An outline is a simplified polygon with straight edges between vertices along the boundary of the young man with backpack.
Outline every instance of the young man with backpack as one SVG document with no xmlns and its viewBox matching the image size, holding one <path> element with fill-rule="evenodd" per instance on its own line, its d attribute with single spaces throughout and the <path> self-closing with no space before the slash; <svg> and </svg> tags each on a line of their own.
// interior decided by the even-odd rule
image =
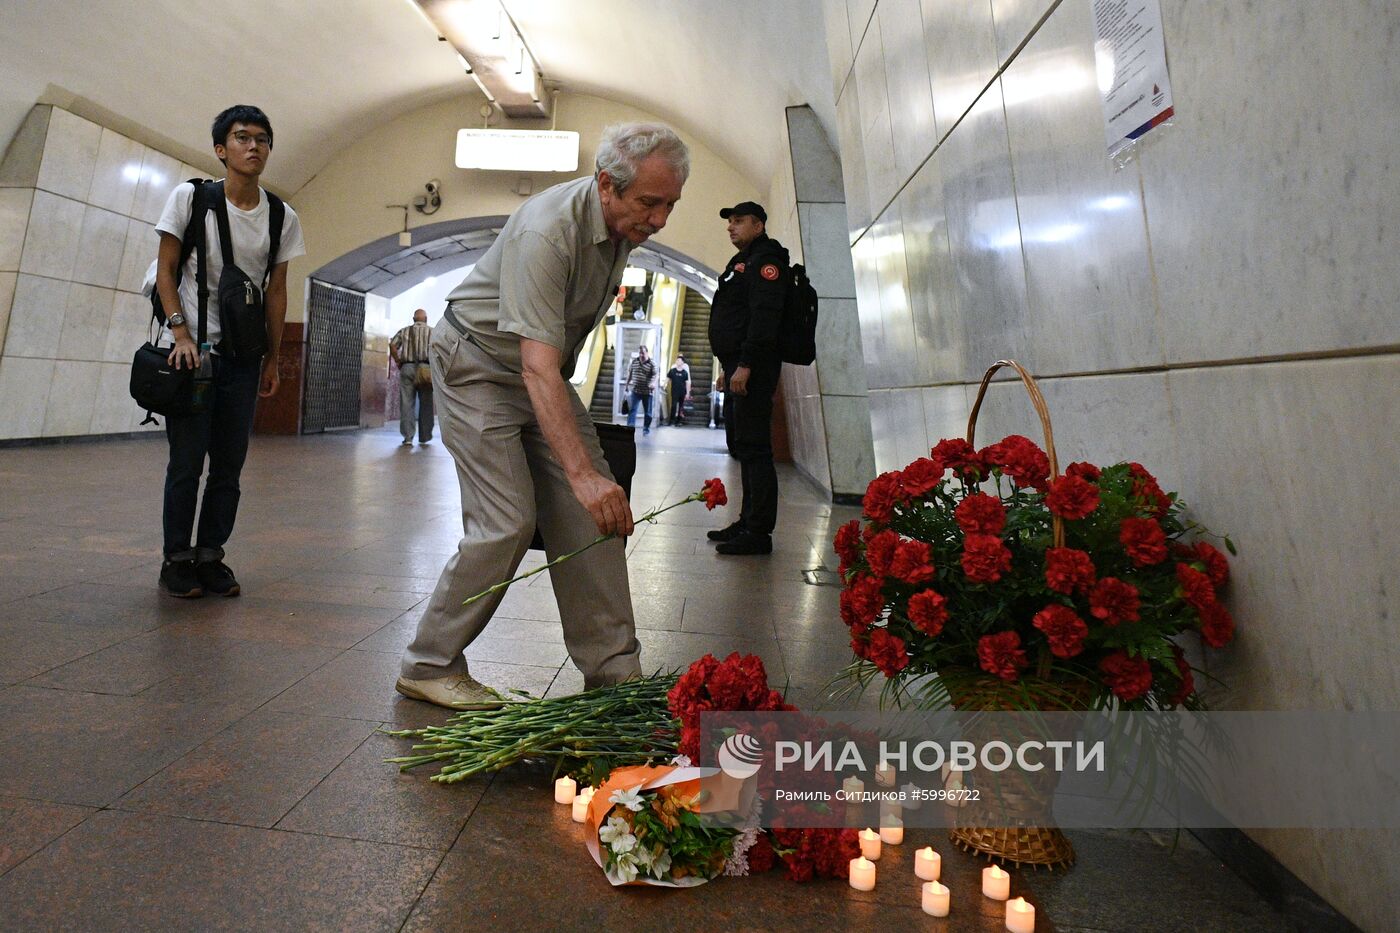
<svg viewBox="0 0 1400 933">
<path fill-rule="evenodd" d="M 740 461 L 743 496 L 740 519 L 725 528 L 708 532 L 709 539 L 718 543 L 717 553 L 732 555 L 769 555 L 777 516 L 778 486 L 771 440 L 773 404 L 783 361 L 780 337 L 790 272 L 788 250 L 766 234 L 766 212 L 760 204 L 747 201 L 719 212 L 726 221 L 729 238 L 738 251 L 721 275 L 712 303 L 708 330 L 712 349 L 723 369 L 719 388 L 725 392 L 726 432 L 732 431 L 731 453 Z"/>
<path fill-rule="evenodd" d="M 166 417 L 169 452 L 163 505 L 164 556 L 158 584 L 163 592 L 176 597 L 237 596 L 241 587 L 224 561 L 224 546 L 233 530 L 240 494 L 239 478 L 248 448 L 257 397 L 272 397 L 279 385 L 277 360 L 287 304 L 286 279 L 288 261 L 306 253 L 297 214 L 258 185 L 274 143 L 270 121 L 259 108 L 243 105 L 221 111 L 212 124 L 213 150 L 228 172 L 221 182 L 184 182 L 171 193 L 156 229 L 160 236 L 155 285 L 164 314 L 165 334 L 174 342 L 168 360 L 175 368 L 192 368 L 208 379 L 202 413 Z M 210 467 L 195 532 L 196 504 L 206 456 Z"/>
</svg>

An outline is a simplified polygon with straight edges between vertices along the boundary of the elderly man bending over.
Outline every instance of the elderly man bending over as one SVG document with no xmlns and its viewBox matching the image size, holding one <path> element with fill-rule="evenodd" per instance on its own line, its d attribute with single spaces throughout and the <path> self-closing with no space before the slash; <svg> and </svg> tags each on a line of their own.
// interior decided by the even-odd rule
<svg viewBox="0 0 1400 933">
<path fill-rule="evenodd" d="M 589 416 L 569 381 L 579 349 L 611 305 L 631 249 L 664 227 L 690 171 L 688 149 L 671 128 L 657 124 L 625 124 L 606 129 L 597 153 L 595 175 L 551 187 L 522 203 L 466 279 L 449 296 L 446 314 L 434 330 L 430 353 L 443 441 L 455 459 L 462 498 L 464 538 L 447 564 L 405 656 L 396 689 L 405 696 L 456 709 L 482 708 L 499 702 L 469 674 L 463 651 L 482 631 L 500 604 L 503 592 L 463 607 L 463 600 L 515 574 L 538 523 L 551 558 L 588 543 L 599 534 L 630 535 L 634 523 L 626 495 L 611 477 Z M 550 571 L 567 649 L 590 689 L 641 673 L 623 542 L 619 536 Z"/>
</svg>

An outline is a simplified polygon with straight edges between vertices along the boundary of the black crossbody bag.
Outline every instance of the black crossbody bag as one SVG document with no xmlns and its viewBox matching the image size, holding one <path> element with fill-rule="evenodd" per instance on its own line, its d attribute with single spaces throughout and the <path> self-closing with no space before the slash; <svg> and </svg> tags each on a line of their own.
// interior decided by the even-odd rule
<svg viewBox="0 0 1400 933">
<path fill-rule="evenodd" d="M 266 354 L 268 347 L 265 289 L 276 263 L 285 212 L 284 204 L 276 195 L 266 192 L 269 204 L 270 246 L 266 270 L 261 283 L 255 283 L 235 262 L 226 201 L 223 196 L 223 185 L 219 182 L 213 204 L 217 220 L 223 263 L 219 284 L 218 297 L 222 337 L 217 349 L 222 356 L 241 362 L 256 362 Z"/>
</svg>

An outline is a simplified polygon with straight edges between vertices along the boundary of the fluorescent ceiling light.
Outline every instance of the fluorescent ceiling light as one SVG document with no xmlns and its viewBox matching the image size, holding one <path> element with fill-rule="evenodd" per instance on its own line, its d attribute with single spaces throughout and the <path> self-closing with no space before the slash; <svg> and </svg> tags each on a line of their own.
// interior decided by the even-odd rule
<svg viewBox="0 0 1400 933">
<path fill-rule="evenodd" d="M 628 287 L 643 287 L 646 283 L 646 270 L 635 266 L 627 266 L 624 270 L 621 282 L 622 285 Z"/>
<path fill-rule="evenodd" d="M 541 131 L 494 129 L 460 129 L 457 136 L 455 164 L 460 168 L 524 172 L 572 172 L 578 169 L 579 133 L 571 131 Z"/>
</svg>

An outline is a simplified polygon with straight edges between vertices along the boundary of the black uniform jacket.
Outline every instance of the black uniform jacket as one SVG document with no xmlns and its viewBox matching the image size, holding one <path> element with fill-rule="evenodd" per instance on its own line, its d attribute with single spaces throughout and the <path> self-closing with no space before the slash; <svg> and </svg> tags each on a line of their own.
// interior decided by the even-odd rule
<svg viewBox="0 0 1400 933">
<path fill-rule="evenodd" d="M 732 258 L 721 276 L 713 299 L 709 324 L 709 335 L 713 352 L 727 369 L 776 361 L 779 357 L 777 341 L 789 271 L 789 253 L 778 241 L 762 234 Z"/>
</svg>

